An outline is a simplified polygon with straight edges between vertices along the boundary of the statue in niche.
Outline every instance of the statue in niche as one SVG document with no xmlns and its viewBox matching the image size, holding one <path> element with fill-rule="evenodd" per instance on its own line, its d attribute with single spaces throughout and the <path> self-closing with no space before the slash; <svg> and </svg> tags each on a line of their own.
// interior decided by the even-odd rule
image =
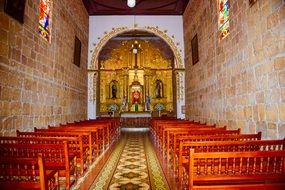
<svg viewBox="0 0 285 190">
<path fill-rule="evenodd" d="M 100 69 L 104 69 L 104 61 L 101 61 L 100 66 L 101 64 Z"/>
<path fill-rule="evenodd" d="M 122 111 L 126 111 L 127 103 L 127 99 L 125 95 L 122 100 Z"/>
<path fill-rule="evenodd" d="M 138 107 L 139 109 L 138 102 L 136 100 L 135 104 L 134 108 L 135 106 L 135 112 L 138 112 Z"/>
<path fill-rule="evenodd" d="M 132 103 L 134 104 L 135 103 L 140 103 L 140 92 L 137 90 L 133 92 L 132 95 L 133 99 Z"/>
<path fill-rule="evenodd" d="M 151 98 L 152 97 L 148 96 L 146 98 L 146 111 L 150 111 L 151 109 L 150 108 Z"/>
<path fill-rule="evenodd" d="M 112 89 L 111 87 L 112 91 L 112 98 L 117 98 L 117 87 L 115 83 L 113 84 L 112 85 Z"/>
<path fill-rule="evenodd" d="M 157 80 L 156 83 L 156 90 L 155 88 L 156 92 L 156 98 L 162 98 L 162 91 L 163 85 L 161 80 Z"/>
</svg>

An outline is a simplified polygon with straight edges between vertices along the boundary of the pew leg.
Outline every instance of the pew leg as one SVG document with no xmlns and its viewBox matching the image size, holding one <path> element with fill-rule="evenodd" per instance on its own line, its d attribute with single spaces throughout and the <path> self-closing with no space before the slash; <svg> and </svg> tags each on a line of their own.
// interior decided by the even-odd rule
<svg viewBox="0 0 285 190">
<path fill-rule="evenodd" d="M 84 172 L 84 157 L 82 157 L 80 161 L 80 165 L 81 169 L 80 171 L 80 175 L 83 176 Z"/>
<path fill-rule="evenodd" d="M 77 182 L 77 157 L 74 158 L 74 163 L 73 163 L 75 167 L 74 170 L 74 176 L 75 180 L 74 178 L 76 184 Z M 84 172 L 84 167 L 83 170 Z M 83 176 L 83 173 L 82 174 Z"/>
<path fill-rule="evenodd" d="M 93 151 L 92 146 L 92 138 L 90 134 L 89 137 L 89 161 L 91 166 L 92 162 L 92 158 L 93 156 L 92 149 Z"/>
<path fill-rule="evenodd" d="M 56 189 L 59 190 L 60 189 L 59 180 L 59 171 L 57 171 L 55 175 L 55 181 Z"/>
</svg>

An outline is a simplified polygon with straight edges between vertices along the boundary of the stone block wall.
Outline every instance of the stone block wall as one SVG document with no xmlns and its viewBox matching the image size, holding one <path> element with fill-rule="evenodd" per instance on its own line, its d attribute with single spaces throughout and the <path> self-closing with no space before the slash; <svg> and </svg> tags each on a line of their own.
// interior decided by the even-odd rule
<svg viewBox="0 0 285 190">
<path fill-rule="evenodd" d="M 218 5 L 216 0 L 194 0 L 189 2 L 183 16 L 185 51 L 186 85 L 186 118 L 211 123 L 217 123 L 220 125 L 226 125 L 233 129 L 241 128 L 243 133 L 254 133 L 260 131 L 263 133 L 263 138 L 272 139 L 281 138 L 285 138 L 285 8 L 283 0 L 259 0 L 250 8 L 248 0 L 230 0 L 230 35 L 221 41 L 218 36 Z M 196 34 L 198 35 L 199 51 L 199 62 L 192 66 L 191 40 Z"/>
<path fill-rule="evenodd" d="M 46 42 L 38 33 L 39 1 L 30 0 L 26 0 L 24 20 L 24 25 L 18 22 L 4 12 L 4 0 L 0 0 L 0 135 L 13 135 L 17 129 L 24 131 L 31 131 L 35 127 L 46 127 L 50 124 L 56 124 L 60 123 L 71 122 L 75 120 L 86 119 L 87 115 L 87 64 L 88 42 L 88 32 L 89 28 L 88 14 L 82 2 L 83 1 L 57 0 L 53 0 L 52 17 L 52 28 L 51 43 Z M 81 64 L 78 68 L 73 62 L 75 35 L 81 40 Z"/>
</svg>

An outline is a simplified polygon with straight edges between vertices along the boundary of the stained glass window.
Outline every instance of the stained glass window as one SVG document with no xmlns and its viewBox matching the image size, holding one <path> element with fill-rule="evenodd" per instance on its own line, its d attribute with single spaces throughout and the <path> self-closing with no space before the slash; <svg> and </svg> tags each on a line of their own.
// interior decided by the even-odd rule
<svg viewBox="0 0 285 190">
<path fill-rule="evenodd" d="M 219 0 L 219 22 L 218 26 L 220 38 L 222 39 L 226 37 L 229 33 L 229 9 L 230 3 L 229 5 L 229 0 Z"/>
<path fill-rule="evenodd" d="M 49 42 L 50 42 L 51 36 L 51 12 L 52 0 L 40 0 L 39 11 L 39 32 L 40 36 L 41 36 Z"/>
</svg>

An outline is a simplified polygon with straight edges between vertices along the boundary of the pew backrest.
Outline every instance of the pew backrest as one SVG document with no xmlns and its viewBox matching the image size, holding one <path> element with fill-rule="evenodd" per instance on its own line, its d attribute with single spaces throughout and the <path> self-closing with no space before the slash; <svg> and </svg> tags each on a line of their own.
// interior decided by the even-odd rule
<svg viewBox="0 0 285 190">
<path fill-rule="evenodd" d="M 248 185 L 248 189 L 257 189 L 261 182 L 265 186 L 272 183 L 282 183 L 285 188 L 285 151 L 264 151 L 242 152 L 223 152 L 201 153 L 195 153 L 195 149 L 190 149 L 188 171 L 189 171 L 188 180 L 188 186 L 190 190 L 195 189 L 195 183 L 201 182 L 199 187 L 203 186 L 208 188 L 214 185 L 222 185 L 230 189 L 233 184 L 236 189 L 243 186 Z"/>
</svg>

